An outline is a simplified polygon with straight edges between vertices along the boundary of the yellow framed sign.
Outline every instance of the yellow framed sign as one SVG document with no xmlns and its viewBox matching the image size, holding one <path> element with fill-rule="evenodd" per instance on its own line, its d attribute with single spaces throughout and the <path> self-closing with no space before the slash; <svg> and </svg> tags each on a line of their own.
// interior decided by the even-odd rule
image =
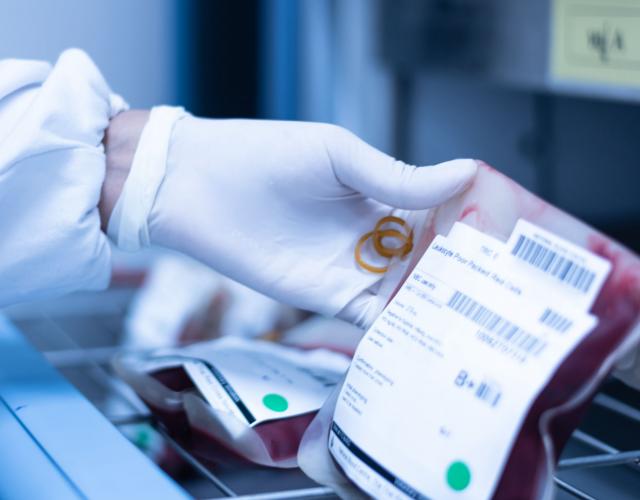
<svg viewBox="0 0 640 500">
<path fill-rule="evenodd" d="M 600 83 L 640 88 L 640 0 L 552 0 L 551 15 L 551 41 L 550 45 L 551 77 L 555 80 L 570 80 L 593 84 Z"/>
</svg>

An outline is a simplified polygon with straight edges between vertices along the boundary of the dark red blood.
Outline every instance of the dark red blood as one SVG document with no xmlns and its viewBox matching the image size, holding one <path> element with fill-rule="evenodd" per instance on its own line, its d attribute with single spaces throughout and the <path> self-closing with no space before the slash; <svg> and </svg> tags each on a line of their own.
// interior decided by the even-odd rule
<svg viewBox="0 0 640 500">
<path fill-rule="evenodd" d="M 109 288 L 128 287 L 141 287 L 146 278 L 146 271 L 139 269 L 113 268 Z"/>
<path fill-rule="evenodd" d="M 194 388 L 194 384 L 188 374 L 180 367 L 176 367 L 172 368 L 168 368 L 155 371 L 149 374 L 172 391 L 179 392 Z"/>
<path fill-rule="evenodd" d="M 182 410 L 171 411 L 161 407 L 143 398 L 145 402 L 152 412 L 174 437 L 178 439 L 183 439 L 189 436 L 190 432 L 190 427 L 186 413 Z M 160 370 L 150 373 L 151 376 L 173 391 L 178 392 L 194 388 L 192 382 L 184 370 L 180 368 L 169 368 Z"/>
<path fill-rule="evenodd" d="M 193 471 L 176 450 L 168 445 L 166 444 L 155 460 L 159 467 L 166 473 L 173 478 L 178 480 L 190 477 L 193 473 Z"/>
<path fill-rule="evenodd" d="M 264 443 L 272 460 L 279 461 L 296 457 L 302 436 L 317 412 L 313 412 L 285 419 L 280 419 L 268 422 L 258 425 L 254 428 Z"/>
</svg>

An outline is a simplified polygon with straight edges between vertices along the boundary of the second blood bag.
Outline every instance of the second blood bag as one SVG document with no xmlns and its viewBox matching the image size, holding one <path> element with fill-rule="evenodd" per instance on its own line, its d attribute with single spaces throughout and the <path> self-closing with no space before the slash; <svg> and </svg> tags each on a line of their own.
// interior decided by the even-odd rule
<svg viewBox="0 0 640 500">
<path fill-rule="evenodd" d="M 130 385 L 174 436 L 188 440 L 194 452 L 209 460 L 241 459 L 268 466 L 281 467 L 294 467 L 300 440 L 310 421 L 339 381 L 348 365 L 348 357 L 322 349 L 306 351 L 261 341 L 227 337 L 222 339 L 194 344 L 186 347 L 156 350 L 149 354 L 124 354 L 115 359 L 114 366 L 118 374 Z"/>
<path fill-rule="evenodd" d="M 399 267 L 405 276 L 393 275 L 393 264 L 381 288 L 398 292 L 361 341 L 344 384 L 335 391 L 307 429 L 299 453 L 299 464 L 309 476 L 350 498 L 368 495 L 384 498 L 544 498 L 552 493 L 552 476 L 559 454 L 604 378 L 619 364 L 618 376 L 630 384 L 640 386 L 633 358 L 640 335 L 640 259 L 621 245 L 537 197 L 486 165 L 482 167 L 469 191 L 422 216 L 422 220 L 412 224 L 415 235 L 414 252 Z"/>
</svg>

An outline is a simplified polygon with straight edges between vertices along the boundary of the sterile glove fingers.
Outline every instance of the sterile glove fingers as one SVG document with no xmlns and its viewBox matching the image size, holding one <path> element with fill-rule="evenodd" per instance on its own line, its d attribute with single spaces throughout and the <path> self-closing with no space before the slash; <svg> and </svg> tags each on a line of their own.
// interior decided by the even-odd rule
<svg viewBox="0 0 640 500">
<path fill-rule="evenodd" d="M 467 187 L 475 175 L 478 167 L 476 161 L 471 159 L 460 159 L 449 161 L 433 166 L 418 167 L 399 161 L 369 145 L 350 132 L 339 127 L 333 127 L 330 133 L 329 152 L 336 177 L 343 184 L 366 196 L 391 206 L 404 209 L 425 209 L 441 204 Z"/>
</svg>

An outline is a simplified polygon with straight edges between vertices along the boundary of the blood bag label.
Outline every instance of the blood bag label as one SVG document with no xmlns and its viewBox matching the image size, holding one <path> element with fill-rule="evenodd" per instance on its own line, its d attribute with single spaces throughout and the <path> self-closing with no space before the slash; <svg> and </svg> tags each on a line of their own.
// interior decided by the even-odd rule
<svg viewBox="0 0 640 500">
<path fill-rule="evenodd" d="M 348 363 L 346 357 L 326 351 L 308 353 L 285 347 L 261 342 L 228 338 L 215 341 L 210 349 L 199 348 L 197 358 L 184 360 L 180 363 L 202 396 L 209 404 L 213 410 L 233 415 L 238 420 L 251 427 L 270 420 L 292 417 L 318 410 L 343 375 Z M 188 347 L 182 349 L 182 354 L 187 353 Z"/>
<path fill-rule="evenodd" d="M 364 491 L 376 498 L 490 498 L 527 411 L 563 359 L 596 324 L 596 318 L 586 312 L 608 272 L 596 257 L 521 220 L 506 244 L 457 222 L 448 237 L 436 236 L 409 278 L 363 338 L 357 350 L 340 393 L 329 438 L 329 451 L 348 477 Z M 585 277 L 568 282 L 560 276 L 547 273 L 518 254 L 523 237 L 556 253 L 546 259 L 560 258 L 592 274 L 587 287 Z"/>
</svg>

